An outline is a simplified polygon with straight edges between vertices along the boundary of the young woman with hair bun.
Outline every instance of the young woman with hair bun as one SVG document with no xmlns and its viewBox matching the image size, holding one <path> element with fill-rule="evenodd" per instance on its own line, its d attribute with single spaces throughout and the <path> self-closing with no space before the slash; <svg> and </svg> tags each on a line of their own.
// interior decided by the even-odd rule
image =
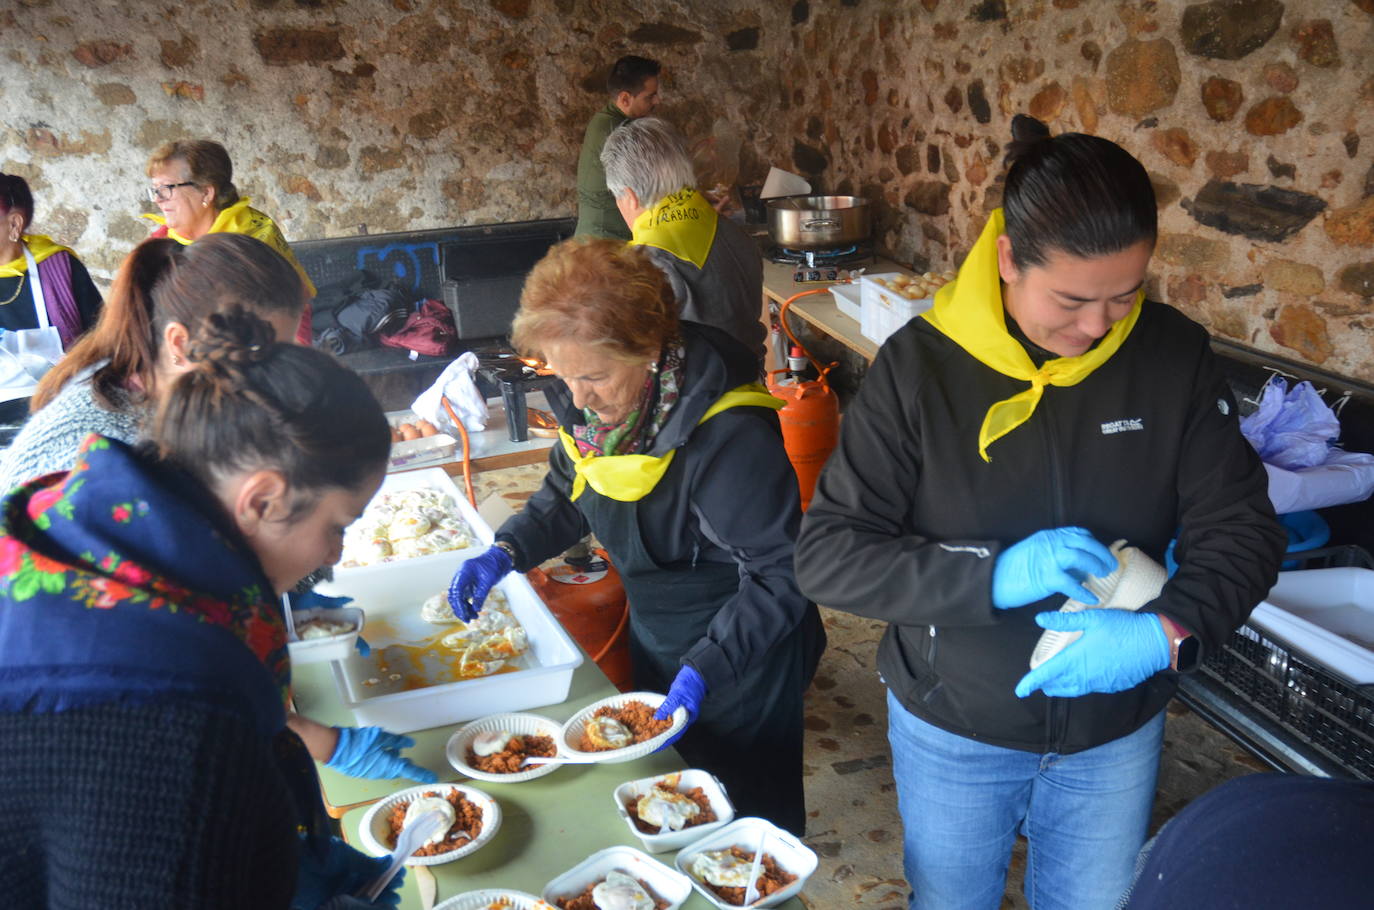
<svg viewBox="0 0 1374 910">
<path fill-rule="evenodd" d="M 241 308 L 205 316 L 198 337 L 186 346 L 187 368 L 164 392 L 148 439 L 137 446 L 94 434 L 86 440 L 71 471 L 27 482 L 0 503 L 0 742 L 0 818 L 0 886 L 10 907 L 77 906 L 94 893 L 103 907 L 350 907 L 345 898 L 385 866 L 329 836 L 312 763 L 301 739 L 287 725 L 288 656 L 280 596 L 309 571 L 338 560 L 344 527 L 356 519 L 381 482 L 390 445 L 384 414 L 360 377 L 323 353 L 275 341 L 276 329 Z"/>
<path fill-rule="evenodd" d="M 800 586 L 816 602 L 888 623 L 877 665 L 888 688 L 889 728 L 912 908 L 997 908 L 1001 903 L 1012 846 L 1019 831 L 1030 839 L 1024 887 L 1033 908 L 1111 908 L 1127 885 L 1148 825 L 1168 700 L 1199 651 L 1223 641 L 1270 588 L 1287 538 L 1274 517 L 1261 464 L 1238 430 L 1237 409 L 1202 328 L 1165 304 L 1145 300 L 1144 284 L 1157 233 L 1156 201 L 1146 170 L 1128 151 L 1103 138 L 1071 133 L 1051 138 L 1043 123 L 1017 116 L 1002 209 L 995 209 L 953 281 L 937 294 L 933 308 L 891 336 L 868 371 L 803 522 L 795 559 Z M 1106 545 L 1122 538 L 1160 563 L 1176 535 L 1179 568 L 1154 599 L 1136 611 L 1108 608 L 1059 613 L 1067 598 L 1098 604 L 1081 582 L 1118 566 Z M 1076 640 L 1033 670 L 1028 663 L 1044 630 L 1080 633 Z"/>
</svg>

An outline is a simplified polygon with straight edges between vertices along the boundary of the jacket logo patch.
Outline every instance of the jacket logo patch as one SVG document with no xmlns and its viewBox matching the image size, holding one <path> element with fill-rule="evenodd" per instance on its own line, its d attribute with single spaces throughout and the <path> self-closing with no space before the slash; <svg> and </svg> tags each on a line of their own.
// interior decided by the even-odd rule
<svg viewBox="0 0 1374 910">
<path fill-rule="evenodd" d="M 1103 435 L 1109 435 L 1131 431 L 1144 431 L 1143 419 L 1139 418 L 1127 418 L 1108 422 L 1101 423 L 1101 431 Z"/>
<path fill-rule="evenodd" d="M 991 554 L 989 549 L 985 547 L 962 545 L 953 545 L 941 543 L 937 545 L 945 551 L 953 553 L 969 553 L 981 559 L 988 558 Z"/>
</svg>

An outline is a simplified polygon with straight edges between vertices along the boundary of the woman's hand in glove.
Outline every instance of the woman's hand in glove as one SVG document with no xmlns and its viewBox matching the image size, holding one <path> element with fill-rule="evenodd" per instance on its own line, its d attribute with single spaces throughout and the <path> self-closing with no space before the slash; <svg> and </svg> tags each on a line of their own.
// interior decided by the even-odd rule
<svg viewBox="0 0 1374 910">
<path fill-rule="evenodd" d="M 1110 693 L 1130 689 L 1170 665 L 1170 646 L 1158 614 L 1103 608 L 1070 613 L 1052 611 L 1039 613 L 1035 618 L 1038 625 L 1047 630 L 1083 632 L 1081 636 L 1053 657 L 1024 676 L 1015 688 L 1016 696 L 1024 698 L 1039 688 L 1046 696 L 1075 697 L 1090 693 Z"/>
<path fill-rule="evenodd" d="M 463 562 L 450 584 L 448 591 L 448 602 L 456 617 L 466 622 L 476 618 L 491 588 L 512 570 L 513 562 L 510 554 L 500 547 L 494 544 L 481 554 Z"/>
<path fill-rule="evenodd" d="M 406 872 L 403 868 L 372 904 L 352 896 L 385 872 L 390 863 L 390 857 L 370 857 L 351 847 L 337 837 L 332 837 L 322 858 L 316 855 L 310 844 L 303 843 L 296 892 L 292 902 L 292 910 L 341 910 L 352 907 L 398 907 L 400 902 L 399 888 Z"/>
<path fill-rule="evenodd" d="M 436 774 L 413 763 L 399 754 L 400 750 L 414 745 L 414 739 L 388 732 L 379 726 L 363 727 L 340 727 L 338 744 L 326 766 L 353 777 L 380 779 L 408 778 L 425 783 L 436 783 L 438 779 Z"/>
<path fill-rule="evenodd" d="M 998 557 L 993 570 L 991 600 L 996 609 L 1008 609 L 1030 604 L 1057 593 L 1089 605 L 1097 605 L 1098 600 L 1080 583 L 1085 576 L 1106 576 L 1117 567 L 1117 558 L 1085 529 L 1076 526 L 1038 531 L 1006 549 Z"/>
<path fill-rule="evenodd" d="M 658 751 L 675 743 L 698 717 L 701 704 L 707 693 L 706 683 L 697 670 L 688 665 L 684 665 L 677 674 L 664 701 L 655 713 L 654 718 L 658 720 L 668 719 L 680 707 L 685 708 L 688 716 L 686 724 L 663 744 Z"/>
</svg>

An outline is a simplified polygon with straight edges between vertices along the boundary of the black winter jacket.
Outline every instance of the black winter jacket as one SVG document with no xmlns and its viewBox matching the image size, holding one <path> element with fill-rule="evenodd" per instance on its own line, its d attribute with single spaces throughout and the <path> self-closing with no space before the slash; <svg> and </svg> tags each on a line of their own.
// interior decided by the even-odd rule
<svg viewBox="0 0 1374 910">
<path fill-rule="evenodd" d="M 1033 616 L 1062 605 L 1062 595 L 1009 611 L 994 609 L 990 596 L 993 565 L 1002 549 L 1043 528 L 1083 525 L 1106 545 L 1122 537 L 1162 563 L 1167 542 L 1177 534 L 1179 570 L 1147 610 L 1168 616 L 1200 638 L 1205 653 L 1241 624 L 1273 583 L 1286 538 L 1273 513 L 1261 464 L 1238 430 L 1238 412 L 1201 328 L 1170 307 L 1147 301 L 1128 339 L 1111 358 L 1076 386 L 1047 388 L 1031 419 L 989 447 L 990 464 L 978 455 L 978 431 L 988 407 L 1027 388 L 979 362 L 923 319 L 914 319 L 883 346 L 845 418 L 840 443 L 820 477 L 796 550 L 801 589 L 819 603 L 890 623 L 879 648 L 878 669 L 898 700 L 912 713 L 946 730 L 1005 747 L 1041 752 L 1077 752 L 1131 733 L 1163 708 L 1176 687 L 1176 674 L 1167 670 L 1124 692 L 1065 699 L 1036 694 L 1021 700 L 1013 693 L 1041 633 Z"/>
</svg>

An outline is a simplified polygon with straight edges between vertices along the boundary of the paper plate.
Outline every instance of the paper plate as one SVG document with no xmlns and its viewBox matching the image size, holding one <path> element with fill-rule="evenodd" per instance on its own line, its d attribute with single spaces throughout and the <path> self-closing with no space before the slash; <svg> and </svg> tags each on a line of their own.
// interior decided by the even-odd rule
<svg viewBox="0 0 1374 910">
<path fill-rule="evenodd" d="M 526 713 L 499 713 L 480 718 L 469 723 L 457 730 L 449 739 L 446 748 L 446 753 L 449 763 L 458 771 L 466 776 L 485 781 L 501 783 L 515 783 L 546 776 L 562 766 L 555 764 L 547 764 L 508 774 L 483 771 L 466 764 L 466 752 L 475 737 L 480 733 L 505 731 L 518 735 L 543 735 L 551 737 L 557 750 L 561 741 L 561 727 L 556 721 L 539 715 Z"/>
<path fill-rule="evenodd" d="M 535 895 L 520 891 L 505 889 L 485 889 L 465 893 L 446 900 L 435 906 L 433 910 L 557 910 L 551 905 L 546 903 Z"/>
<path fill-rule="evenodd" d="M 429 793 L 437 793 L 444 796 L 455 790 L 461 792 L 465 798 L 479 806 L 483 813 L 483 824 L 478 836 L 467 844 L 454 850 L 431 856 L 413 856 L 406 860 L 406 865 L 437 865 L 453 861 L 469 855 L 487 844 L 499 830 L 502 815 L 498 802 L 487 794 L 473 787 L 451 783 L 438 783 L 408 788 L 393 794 L 374 804 L 360 821 L 359 831 L 363 845 L 368 851 L 377 856 L 390 855 L 392 848 L 386 845 L 390 831 L 387 817 L 395 806 L 413 801 Z"/>
<path fill-rule="evenodd" d="M 601 751 L 584 751 L 578 748 L 586 723 L 599 708 L 608 707 L 619 708 L 633 702 L 641 702 L 656 710 L 667 698 L 663 694 L 647 692 L 633 692 L 621 694 L 597 701 L 578 712 L 563 725 L 559 742 L 559 750 L 573 757 L 585 758 L 597 763 L 615 763 L 629 761 L 651 753 L 657 749 L 687 724 L 687 713 L 685 708 L 678 708 L 672 716 L 672 724 L 668 729 L 649 740 L 620 749 Z"/>
</svg>

